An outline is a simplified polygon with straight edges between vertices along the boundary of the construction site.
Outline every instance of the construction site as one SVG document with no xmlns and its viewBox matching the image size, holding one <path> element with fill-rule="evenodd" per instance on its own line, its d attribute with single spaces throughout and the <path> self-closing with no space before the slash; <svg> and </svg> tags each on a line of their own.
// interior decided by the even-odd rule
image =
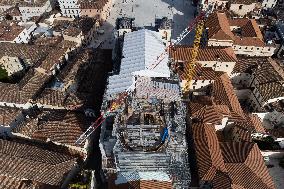
<svg viewBox="0 0 284 189">
<path fill-rule="evenodd" d="M 191 179 L 188 162 L 187 149 L 187 145 L 185 137 L 186 125 L 184 118 L 186 113 L 184 104 L 180 101 L 179 93 L 175 94 L 169 89 L 163 87 L 167 85 L 174 89 L 179 89 L 178 82 L 169 80 L 160 81 L 152 80 L 148 78 L 139 78 L 137 82 L 137 87 L 135 92 L 125 98 L 122 106 L 116 110 L 116 115 L 109 117 L 102 125 L 102 130 L 100 140 L 100 145 L 103 158 L 103 170 L 108 180 L 115 175 L 116 179 L 115 184 L 121 184 L 132 181 L 143 180 L 155 180 L 163 182 L 174 183 L 175 188 L 184 188 L 189 185 Z M 164 98 L 159 98 L 155 97 L 147 98 L 147 94 L 143 99 L 141 92 L 149 90 L 148 92 L 154 92 L 152 88 L 159 88 L 162 90 L 172 92 L 173 95 L 168 95 Z"/>
<path fill-rule="evenodd" d="M 195 62 L 203 29 L 203 19 L 206 15 L 202 12 L 180 34 L 174 42 L 170 42 L 171 36 L 172 20 L 165 17 L 156 22 L 154 29 L 147 29 L 133 30 L 130 23 L 129 25 L 116 28 L 121 35 L 122 43 L 122 57 L 118 73 L 110 74 L 102 108 L 102 114 L 76 142 L 78 144 L 84 142 L 99 126 L 101 130 L 99 145 L 102 156 L 102 170 L 101 175 L 105 182 L 103 183 L 108 183 L 108 188 L 112 188 L 129 187 L 129 183 L 134 188 L 140 187 L 143 182 L 151 182 L 155 180 L 156 188 L 187 188 L 191 182 L 191 176 L 186 135 L 187 128 L 186 119 L 187 115 L 186 100 L 189 94 L 189 88 L 194 72 Z M 189 69 L 183 69 L 183 65 L 177 64 L 169 59 L 169 50 L 173 49 L 185 39 L 189 33 L 195 29 L 196 28 L 193 51 L 193 56 L 189 63 Z M 183 80 L 179 77 L 183 74 Z M 128 18 L 122 18 L 128 21 Z"/>
<path fill-rule="evenodd" d="M 268 17 L 263 20 L 267 8 L 274 7 L 274 0 L 267 0 L 266 4 L 240 5 L 236 2 L 225 2 L 185 0 L 90 0 L 59 1 L 52 3 L 48 0 L 37 0 L 30 2 L 9 2 L 0 0 L 1 7 L 0 14 L 1 33 L 0 50 L 0 189 L 24 188 L 53 189 L 61 188 L 100 189 L 184 189 L 188 188 L 213 189 L 233 189 L 237 188 L 250 189 L 271 189 L 284 188 L 280 173 L 284 167 L 284 79 L 283 62 L 280 58 L 284 51 L 284 23 L 275 22 Z M 261 25 L 270 20 L 269 24 Z"/>
</svg>

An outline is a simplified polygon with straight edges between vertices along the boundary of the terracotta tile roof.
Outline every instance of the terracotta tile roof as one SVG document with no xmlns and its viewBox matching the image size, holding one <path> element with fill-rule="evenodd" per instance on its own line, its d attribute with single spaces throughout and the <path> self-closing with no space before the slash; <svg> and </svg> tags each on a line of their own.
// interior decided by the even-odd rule
<svg viewBox="0 0 284 189">
<path fill-rule="evenodd" d="M 14 122 L 16 118 L 21 112 L 21 110 L 17 108 L 5 107 L 0 107 L 0 125 L 9 125 L 13 122 Z"/>
<path fill-rule="evenodd" d="M 242 142 L 226 142 L 224 143 L 220 143 L 225 164 L 226 163 L 244 163 L 246 160 L 254 145 L 254 143 Z"/>
<path fill-rule="evenodd" d="M 234 34 L 231 32 L 229 22 L 225 13 L 217 12 L 213 12 L 208 18 L 205 23 L 205 27 L 208 28 L 209 28 L 208 33 L 208 38 L 211 38 L 223 40 L 234 40 Z"/>
<path fill-rule="evenodd" d="M 215 176 L 212 181 L 213 187 L 215 189 L 230 189 L 231 187 L 231 179 L 228 174 L 220 171 L 217 171 L 215 175 Z"/>
<path fill-rule="evenodd" d="M 64 58 L 64 57 L 68 51 L 69 51 L 77 45 L 77 43 L 65 40 L 65 41 L 60 42 L 55 48 L 53 48 L 44 61 L 41 63 L 40 68 L 42 68 L 46 70 L 47 72 L 51 70 L 53 70 L 55 65 L 61 63 L 61 62 Z"/>
<path fill-rule="evenodd" d="M 225 105 L 229 108 L 231 112 L 231 116 L 230 117 L 232 120 L 237 119 L 235 120 L 243 119 L 246 117 L 245 116 L 239 102 L 237 97 L 234 91 L 234 89 L 230 80 L 230 79 L 226 73 L 225 72 L 222 76 L 215 80 L 215 81 L 213 84 L 213 92 L 212 96 L 214 97 L 214 101 L 215 101 L 217 105 Z"/>
<path fill-rule="evenodd" d="M 265 164 L 262 156 L 259 149 L 255 143 L 245 142 L 227 142 L 225 143 L 220 143 L 220 145 L 226 168 L 227 168 L 229 176 L 231 177 L 233 183 L 237 185 L 241 186 L 245 188 L 255 188 L 270 189 L 274 189 L 275 187 L 272 179 Z"/>
<path fill-rule="evenodd" d="M 18 86 L 14 84 L 2 83 L 0 82 L 1 93 L 0 94 L 0 101 L 2 102 L 13 103 L 21 103 L 23 101 L 23 97 L 22 96 L 19 92 Z"/>
<path fill-rule="evenodd" d="M 254 131 L 257 132 L 265 133 L 265 129 L 260 119 L 257 115 L 253 114 L 248 114 L 248 122 Z"/>
<path fill-rule="evenodd" d="M 94 82 L 93 86 L 97 85 L 95 78 L 90 80 L 91 77 L 81 79 L 85 76 L 89 76 L 87 71 L 82 71 L 84 67 L 89 66 L 89 64 L 93 59 L 93 52 L 87 49 L 84 50 L 73 59 L 69 60 L 69 63 L 63 67 L 59 74 L 58 74 L 56 79 L 51 81 L 52 82 L 56 81 L 62 83 L 63 87 L 54 89 L 50 88 L 45 88 L 41 94 L 37 97 L 36 101 L 42 104 L 58 106 L 62 107 L 84 104 L 88 98 L 88 93 L 81 93 L 77 90 L 72 92 L 68 92 L 68 88 L 77 82 L 79 82 L 81 87 Z M 90 68 L 88 71 L 93 72 L 93 69 Z"/>
<path fill-rule="evenodd" d="M 211 180 L 213 179 L 215 175 L 217 170 L 224 172 L 226 172 L 226 170 L 219 145 L 218 139 L 215 133 L 215 129 L 214 126 L 206 124 L 198 123 L 192 125 L 192 132 L 195 145 L 196 154 L 197 158 L 197 164 L 198 168 L 199 176 L 201 180 Z"/>
<path fill-rule="evenodd" d="M 284 128 L 283 127 L 279 127 L 279 128 L 270 129 L 266 129 L 266 131 L 275 137 L 280 138 L 284 138 Z"/>
<path fill-rule="evenodd" d="M 250 114 L 246 114 L 246 120 L 244 121 L 236 121 L 232 129 L 238 130 L 240 138 L 246 141 L 250 141 L 251 140 L 249 135 L 252 133 L 258 132 L 261 133 L 265 133 L 266 131 L 260 119 L 257 115 L 248 113 Z M 237 128 L 234 128 L 235 127 Z"/>
<path fill-rule="evenodd" d="M 49 81 L 50 77 L 49 75 L 43 74 L 37 71 L 35 71 L 33 76 L 29 79 L 27 83 L 21 87 L 20 92 L 22 94 L 27 98 L 30 99 L 34 98 L 37 94 L 48 81 Z"/>
<path fill-rule="evenodd" d="M 49 105 L 58 106 L 60 107 L 65 105 L 64 101 L 65 99 L 65 92 L 59 91 L 61 90 L 49 89 L 44 89 L 44 91 L 37 97 L 36 102 L 37 102 L 44 105 Z"/>
<path fill-rule="evenodd" d="M 15 40 L 18 36 L 25 28 L 26 27 L 20 26 L 17 23 L 9 21 L 1 21 L 0 26 L 0 41 L 11 41 Z"/>
<path fill-rule="evenodd" d="M 231 189 L 245 189 L 245 188 L 239 185 L 233 184 L 231 185 Z"/>
<path fill-rule="evenodd" d="M 80 8 L 83 9 L 99 9 L 97 10 L 103 9 L 103 8 L 107 3 L 110 0 L 92 0 L 86 1 L 80 0 L 78 3 L 80 4 Z"/>
<path fill-rule="evenodd" d="M 0 164 L 0 171 L 3 175 L 19 179 L 27 179 L 38 182 L 46 184 L 55 185 L 60 185 L 64 177 L 69 172 L 76 162 L 77 158 L 67 153 L 59 152 L 57 148 L 53 146 L 52 148 L 47 145 L 40 145 L 33 143 L 33 144 L 26 142 L 22 141 L 9 141 L 0 139 L 0 155 L 1 159 Z"/>
<path fill-rule="evenodd" d="M 256 58 L 248 57 L 238 57 L 238 61 L 235 66 L 233 70 L 233 73 L 246 73 L 250 74 L 254 73 L 257 80 L 259 84 L 257 87 L 262 97 L 264 102 L 270 99 L 276 98 L 277 97 L 284 96 L 284 85 L 283 87 L 282 83 L 284 80 L 284 72 L 283 68 L 278 65 L 273 59 L 269 58 L 255 57 Z"/>
<path fill-rule="evenodd" d="M 237 59 L 236 58 L 231 47 L 224 48 L 214 47 L 206 47 L 208 48 L 200 49 L 199 48 L 197 59 L 197 61 L 219 61 L 217 60 L 224 62 L 236 62 Z M 181 61 L 187 61 L 191 59 L 192 55 L 192 47 L 188 46 L 176 46 L 173 48 L 171 48 L 169 52 L 170 58 L 172 58 L 176 61 L 180 60 Z"/>
<path fill-rule="evenodd" d="M 235 121 L 245 120 L 246 118 L 244 113 L 240 105 L 230 80 L 227 74 L 223 73 L 220 77 L 217 77 L 213 84 L 211 84 L 212 89 L 209 93 L 204 96 L 194 96 L 195 100 L 194 98 L 189 104 L 189 110 L 191 115 L 196 118 L 203 121 L 205 123 L 210 123 L 217 124 L 222 120 L 223 116 L 227 116 L 230 120 Z"/>
<path fill-rule="evenodd" d="M 212 124 L 221 124 L 221 123 L 223 116 L 214 105 L 212 106 L 208 106 L 206 105 L 199 110 L 193 114 L 192 115 L 193 118 L 197 118 L 198 120 L 202 120 L 203 123 Z"/>
<path fill-rule="evenodd" d="M 189 104 L 189 108 L 190 114 L 194 114 L 202 108 L 207 105 L 210 106 L 214 105 L 213 104 L 213 101 L 211 97 L 209 96 L 205 96 L 201 95 L 199 96 L 194 96 L 194 99 L 191 100 Z"/>
<path fill-rule="evenodd" d="M 252 69 L 263 63 L 267 63 L 268 59 L 269 58 L 261 57 L 251 57 L 237 56 L 238 61 L 236 63 L 232 73 L 247 73 L 251 72 Z"/>
<path fill-rule="evenodd" d="M 36 117 L 39 119 L 25 119 L 24 122 L 13 129 L 13 133 L 19 133 L 32 138 L 41 140 L 45 141 L 49 138 L 51 141 L 73 146 L 75 145 L 75 142 L 79 137 L 88 127 L 90 123 L 84 114 L 72 112 L 69 112 L 65 110 L 55 110 L 51 111 L 44 111 Z"/>
<path fill-rule="evenodd" d="M 250 46 L 263 47 L 265 46 L 264 42 L 260 39 L 255 37 L 240 37 L 236 36 L 234 42 L 234 44 L 242 46 Z"/>
<path fill-rule="evenodd" d="M 215 71 L 210 67 L 202 67 L 200 63 L 199 65 L 197 62 L 195 69 L 195 76 L 194 74 L 193 80 L 211 80 L 213 81 L 223 74 L 224 73 L 219 71 Z M 179 74 L 179 75 L 182 80 L 187 78 L 186 77 L 185 72 Z"/>
<path fill-rule="evenodd" d="M 18 7 L 10 7 L 12 8 L 8 8 L 8 9 L 1 13 L 0 12 L 0 16 L 6 16 L 7 14 L 11 16 L 22 16 L 22 15 Z"/>
<path fill-rule="evenodd" d="M 237 19 L 229 19 L 230 26 L 236 26 L 241 28 L 241 33 L 243 37 L 256 37 L 262 40 L 263 37 L 259 27 L 255 19 L 239 18 L 235 18 Z"/>
<path fill-rule="evenodd" d="M 0 175 L 0 188 L 3 189 L 32 189 L 33 187 L 31 183 L 27 182 L 26 182 L 23 180 L 22 180 L 15 178 L 2 175 Z"/>
<path fill-rule="evenodd" d="M 62 43 L 63 37 L 61 36 L 56 36 L 50 37 L 44 36 L 46 37 L 41 37 L 37 38 L 33 41 L 35 45 L 40 46 L 50 47 L 54 47 L 58 45 L 61 41 Z"/>
<path fill-rule="evenodd" d="M 42 93 L 36 98 L 36 102 L 37 102 L 44 105 L 49 105 L 61 107 L 66 107 L 80 105 L 84 104 L 85 100 L 83 95 L 79 94 L 75 94 L 71 93 L 71 94 L 64 92 L 63 92 L 59 90 L 46 88 L 47 89 L 44 89 Z"/>
<path fill-rule="evenodd" d="M 53 30 L 60 32 L 62 31 L 64 35 L 75 37 L 76 37 L 82 32 L 83 35 L 87 35 L 88 33 L 93 27 L 96 21 L 96 19 L 89 17 L 81 17 L 76 19 L 72 21 L 65 19 L 67 20 L 61 19 L 57 19 L 53 21 Z"/>
<path fill-rule="evenodd" d="M 265 46 L 262 34 L 255 20 L 254 19 L 240 18 L 232 20 L 227 18 L 226 14 L 222 12 L 215 12 L 210 15 L 209 16 L 207 20 L 205 25 L 208 30 L 208 38 L 210 39 L 225 40 L 232 40 L 234 45 L 247 46 L 254 46 L 261 47 Z M 233 31 L 231 31 L 230 26 L 235 26 L 240 27 L 241 31 L 240 35 Z"/>
<path fill-rule="evenodd" d="M 239 18 L 236 18 L 232 19 L 228 19 L 229 23 L 230 26 L 234 26 L 241 27 L 245 26 L 248 22 L 248 19 Z"/>
<path fill-rule="evenodd" d="M 5 5 L 5 6 L 9 5 L 14 6 L 16 5 L 20 7 L 40 7 L 44 5 L 47 1 L 48 0 L 38 0 L 30 1 L 14 0 L 0 0 L 0 5 Z"/>
<path fill-rule="evenodd" d="M 255 143 L 242 141 L 243 142 L 219 142 L 214 125 L 210 125 L 203 122 L 207 115 L 207 112 L 203 111 L 203 120 L 193 121 L 192 128 L 192 135 L 193 137 L 197 163 L 199 179 L 203 181 L 208 181 L 212 184 L 214 188 L 221 188 L 219 189 L 228 188 L 237 188 L 254 189 L 256 188 L 271 189 L 275 188 L 271 177 L 264 163 L 264 161 L 259 149 Z M 254 122 L 260 121 L 255 119 L 254 115 L 253 117 L 247 116 Z"/>
<path fill-rule="evenodd" d="M 159 188 L 168 189 L 173 189 L 172 184 L 171 182 L 167 182 L 157 181 L 151 180 L 147 181 L 143 180 L 141 181 L 140 182 L 140 189 L 161 189 Z"/>
<path fill-rule="evenodd" d="M 170 182 L 163 181 L 147 180 L 141 180 L 137 181 L 130 181 L 130 182 L 117 185 L 112 185 L 111 189 L 130 189 L 128 188 L 135 189 L 173 189 L 172 183 Z"/>
<path fill-rule="evenodd" d="M 46 46 L 33 45 L 25 44 L 19 44 L 4 42 L 6 43 L 2 42 L 4 43 L 0 43 L 0 58 L 4 56 L 17 57 L 30 63 L 30 64 L 34 64 L 41 60 L 42 59 L 48 54 L 51 49 L 50 47 Z"/>
<path fill-rule="evenodd" d="M 230 132 L 235 132 L 236 133 L 238 137 L 241 141 L 252 142 L 252 138 L 251 136 L 252 132 L 247 129 L 246 124 L 242 125 L 242 124 L 235 123 L 237 124 L 234 124 L 230 130 L 229 132 L 232 131 Z M 232 134 L 233 133 L 229 133 L 231 134 L 229 135 L 233 137 Z"/>
<path fill-rule="evenodd" d="M 284 78 L 284 73 L 283 68 L 282 68 L 274 61 L 270 58 L 269 58 L 267 63 L 266 64 L 262 63 L 260 67 L 256 70 L 255 69 L 256 80 L 257 78 L 259 84 L 258 89 L 258 90 L 262 97 L 264 102 L 270 99 L 276 98 L 279 97 L 284 96 L 284 88 L 283 84 Z"/>
<path fill-rule="evenodd" d="M 83 66 L 87 64 L 93 60 L 93 52 L 89 49 L 85 49 L 84 51 L 79 54 L 66 65 L 61 71 L 58 76 L 59 79 L 67 84 L 70 80 L 74 80 L 77 79 L 77 73 Z"/>
<path fill-rule="evenodd" d="M 270 103 L 269 104 L 273 109 L 279 112 L 280 112 L 284 113 L 284 100 L 283 99 L 281 100 Z"/>
<path fill-rule="evenodd" d="M 230 3 L 235 4 L 244 4 L 249 5 L 253 3 L 258 3 L 258 1 L 256 0 L 232 0 L 232 2 Z"/>
<path fill-rule="evenodd" d="M 283 84 L 279 83 L 266 83 L 268 84 L 263 84 L 258 87 L 258 89 L 262 97 L 264 102 L 270 99 L 278 98 L 279 97 L 283 97 L 284 95 L 284 88 Z"/>
<path fill-rule="evenodd" d="M 258 25 L 259 24 L 257 24 L 255 19 L 250 19 L 245 26 L 242 27 L 242 35 L 245 37 L 256 37 L 262 40 L 263 40 L 263 36 Z"/>
</svg>

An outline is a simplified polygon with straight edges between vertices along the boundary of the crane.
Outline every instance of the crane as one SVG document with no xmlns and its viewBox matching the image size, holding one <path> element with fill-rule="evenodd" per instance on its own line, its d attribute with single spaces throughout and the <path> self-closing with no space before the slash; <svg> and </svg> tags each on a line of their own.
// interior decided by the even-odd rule
<svg viewBox="0 0 284 189">
<path fill-rule="evenodd" d="M 174 47 L 176 45 L 180 44 L 181 41 L 195 28 L 196 28 L 196 33 L 194 41 L 193 56 L 192 60 L 189 60 L 189 69 L 187 75 L 187 81 L 185 85 L 182 89 L 182 92 L 185 93 L 189 90 L 191 79 L 192 81 L 192 74 L 194 74 L 194 71 L 196 59 L 197 56 L 204 24 L 205 12 L 202 11 L 193 21 L 189 23 L 188 27 L 184 29 L 177 39 L 174 43 L 170 43 L 170 45 L 166 47 L 164 52 L 158 56 L 156 61 L 146 68 L 146 69 L 153 70 L 156 66 L 160 64 L 162 60 L 166 57 L 165 55 L 167 54 L 169 49 Z M 79 137 L 75 143 L 75 144 L 79 145 L 83 143 L 104 121 L 108 115 L 117 111 L 131 91 L 135 85 L 135 83 L 133 83 L 126 91 L 120 94 L 119 95 L 117 99 L 113 102 L 108 110 L 102 113 L 96 121 L 92 123 L 86 131 Z"/>
<path fill-rule="evenodd" d="M 198 51 L 200 46 L 200 41 L 202 36 L 204 25 L 204 21 L 203 19 L 197 24 L 196 31 L 193 46 L 193 48 L 192 55 L 190 60 L 188 60 L 188 69 L 186 75 L 186 83 L 182 87 L 182 91 L 183 95 L 186 95 L 188 92 L 190 88 L 190 85 L 194 75 L 195 75 L 195 70 L 196 60 L 198 55 Z"/>
</svg>

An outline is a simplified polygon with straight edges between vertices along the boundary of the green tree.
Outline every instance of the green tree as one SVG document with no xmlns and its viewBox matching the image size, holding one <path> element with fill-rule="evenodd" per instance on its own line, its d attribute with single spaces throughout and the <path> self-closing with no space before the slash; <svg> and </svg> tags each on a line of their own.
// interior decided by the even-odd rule
<svg viewBox="0 0 284 189">
<path fill-rule="evenodd" d="M 4 80 L 8 79 L 8 74 L 6 70 L 7 69 L 4 69 L 1 65 L 0 68 L 0 80 Z"/>
</svg>

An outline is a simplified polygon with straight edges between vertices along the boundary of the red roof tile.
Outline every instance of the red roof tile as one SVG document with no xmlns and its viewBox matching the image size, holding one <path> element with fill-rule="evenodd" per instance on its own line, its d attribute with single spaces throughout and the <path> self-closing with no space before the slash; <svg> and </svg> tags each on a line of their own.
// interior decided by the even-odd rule
<svg viewBox="0 0 284 189">
<path fill-rule="evenodd" d="M 270 189 L 274 189 L 275 187 L 272 179 L 265 164 L 262 156 L 259 149 L 255 143 L 245 142 L 227 142 L 225 143 L 220 143 L 221 148 L 224 159 L 225 165 L 228 171 L 229 176 L 232 178 L 232 183 L 241 186 L 245 188 L 253 188 Z"/>
<path fill-rule="evenodd" d="M 234 91 L 234 89 L 230 80 L 230 79 L 226 73 L 225 72 L 222 76 L 215 80 L 215 81 L 213 84 L 213 91 L 214 101 L 215 101 L 217 105 L 227 105 L 231 112 L 231 118 L 239 120 L 239 119 L 243 119 L 246 117 L 245 116 L 239 102 L 237 97 Z"/>
<path fill-rule="evenodd" d="M 197 61 L 213 61 L 232 62 L 236 62 L 237 60 L 233 52 L 231 47 L 224 48 L 214 47 L 206 47 L 208 48 L 200 49 L 199 48 L 197 59 Z M 190 60 L 192 56 L 193 48 L 189 46 L 175 46 L 174 48 L 170 48 L 169 54 L 170 58 L 172 58 L 176 61 L 180 60 L 181 61 L 186 61 Z"/>
<path fill-rule="evenodd" d="M 214 178 L 217 169 L 223 172 L 226 172 L 226 168 L 225 168 L 221 152 L 219 145 L 218 139 L 215 133 L 215 129 L 214 126 L 200 123 L 197 123 L 192 125 L 192 130 L 196 153 L 199 176 L 201 180 L 209 180 Z"/>
<path fill-rule="evenodd" d="M 232 40 L 234 45 L 247 46 L 254 46 L 261 47 L 265 46 L 262 34 L 255 20 L 253 19 L 241 18 L 232 20 L 227 18 L 226 14 L 221 12 L 215 12 L 210 15 L 209 16 L 206 22 L 206 28 L 208 28 L 208 38 L 210 39 L 223 40 Z M 230 26 L 235 26 L 240 27 L 242 33 L 238 34 L 234 34 L 234 31 L 231 31 Z"/>
<path fill-rule="evenodd" d="M 60 185 L 65 175 L 69 172 L 76 162 L 76 157 L 58 151 L 58 149 L 54 147 L 50 150 L 47 144 L 43 145 L 33 144 L 22 141 L 9 141 L 0 139 L 0 173 L 7 176 L 19 179 L 26 179 L 42 183 L 53 185 Z"/>
</svg>

